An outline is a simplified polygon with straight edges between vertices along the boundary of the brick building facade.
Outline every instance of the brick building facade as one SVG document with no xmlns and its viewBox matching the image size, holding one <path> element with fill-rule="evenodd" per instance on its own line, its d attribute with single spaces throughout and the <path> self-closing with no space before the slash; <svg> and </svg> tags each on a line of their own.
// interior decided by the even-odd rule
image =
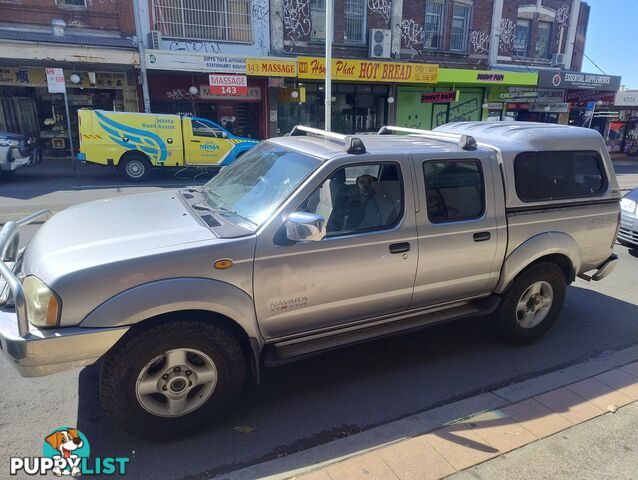
<svg viewBox="0 0 638 480">
<path fill-rule="evenodd" d="M 71 133 L 76 149 L 79 143 L 76 110 L 84 107 L 117 110 L 139 111 L 137 90 L 138 80 L 139 54 L 134 38 L 136 29 L 132 1 L 60 0 L 24 0 L 18 1 L 0 1 L 0 129 L 32 135 L 39 139 L 46 157 L 71 155 L 67 119 L 71 124 Z M 70 114 L 67 118 L 63 94 L 49 93 L 47 86 L 46 68 L 63 68 Z"/>
<path fill-rule="evenodd" d="M 334 0 L 335 14 L 333 56 L 348 58 L 368 58 L 369 34 L 370 29 L 382 29 L 391 31 L 392 43 L 389 59 L 437 63 L 444 67 L 477 69 L 506 65 L 524 68 L 531 67 L 556 66 L 578 70 L 582 64 L 589 10 L 589 5 L 579 0 Z M 271 51 L 275 54 L 324 55 L 324 33 L 325 0 L 271 0 Z"/>
<path fill-rule="evenodd" d="M 135 35 L 135 24 L 131 1 L 97 1 L 71 0 L 67 1 L 45 0 L 23 0 L 17 1 L 0 1 L 1 19 L 11 19 L 11 27 L 15 28 L 39 26 L 49 27 L 52 19 L 63 19 L 69 28 L 98 32 L 109 32 L 126 36 Z"/>
</svg>

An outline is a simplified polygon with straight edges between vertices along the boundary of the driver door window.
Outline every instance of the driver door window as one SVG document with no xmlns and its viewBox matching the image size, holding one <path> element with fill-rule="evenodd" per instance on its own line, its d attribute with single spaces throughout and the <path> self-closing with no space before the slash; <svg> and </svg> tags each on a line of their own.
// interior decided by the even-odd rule
<svg viewBox="0 0 638 480">
<path fill-rule="evenodd" d="M 403 213 L 403 191 L 399 165 L 394 163 L 374 163 L 370 164 L 345 166 L 333 171 L 330 175 L 306 200 L 301 206 L 300 211 L 318 214 L 324 218 L 324 232 L 326 236 L 339 236 L 369 231 L 391 228 L 397 224 Z"/>
<path fill-rule="evenodd" d="M 223 134 L 222 130 L 211 123 L 204 122 L 199 120 L 192 120 L 191 124 L 193 136 L 213 138 L 223 138 Z"/>
</svg>

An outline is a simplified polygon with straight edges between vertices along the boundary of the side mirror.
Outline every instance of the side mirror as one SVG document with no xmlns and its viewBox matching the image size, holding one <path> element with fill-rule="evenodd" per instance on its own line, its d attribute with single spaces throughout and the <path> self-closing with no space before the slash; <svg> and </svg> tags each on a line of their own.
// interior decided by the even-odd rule
<svg viewBox="0 0 638 480">
<path fill-rule="evenodd" d="M 320 241 L 324 236 L 323 227 L 325 220 L 321 215 L 303 212 L 294 212 L 288 216 L 285 225 L 287 238 L 292 241 Z"/>
</svg>

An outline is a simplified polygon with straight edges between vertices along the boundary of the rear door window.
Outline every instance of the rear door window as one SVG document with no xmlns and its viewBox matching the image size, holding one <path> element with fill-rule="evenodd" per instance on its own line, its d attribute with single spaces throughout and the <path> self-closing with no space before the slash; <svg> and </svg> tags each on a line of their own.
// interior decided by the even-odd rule
<svg viewBox="0 0 638 480">
<path fill-rule="evenodd" d="M 428 217 L 432 223 L 442 223 L 476 219 L 483 216 L 485 209 L 485 195 L 483 175 L 480 160 L 455 160 L 427 161 L 423 163 L 426 191 L 426 198 Z"/>
<path fill-rule="evenodd" d="M 525 152 L 518 155 L 514 163 L 516 193 L 523 202 L 545 201 L 597 196 L 603 194 L 607 187 L 607 180 L 600 155 L 594 151 L 555 151 L 553 152 Z"/>
</svg>

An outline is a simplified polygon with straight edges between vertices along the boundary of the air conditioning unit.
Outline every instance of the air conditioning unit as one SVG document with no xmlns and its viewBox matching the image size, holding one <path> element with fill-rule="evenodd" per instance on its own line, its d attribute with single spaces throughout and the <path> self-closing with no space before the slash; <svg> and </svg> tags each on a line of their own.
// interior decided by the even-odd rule
<svg viewBox="0 0 638 480">
<path fill-rule="evenodd" d="M 157 50 L 161 49 L 161 45 L 162 37 L 161 31 L 153 30 L 148 33 L 148 41 L 149 49 L 153 49 Z"/>
<path fill-rule="evenodd" d="M 391 54 L 391 31 L 386 29 L 370 29 L 369 46 L 369 58 L 390 58 Z"/>
<path fill-rule="evenodd" d="M 563 66 L 565 61 L 565 54 L 557 53 L 552 55 L 551 64 L 553 66 Z"/>
</svg>

